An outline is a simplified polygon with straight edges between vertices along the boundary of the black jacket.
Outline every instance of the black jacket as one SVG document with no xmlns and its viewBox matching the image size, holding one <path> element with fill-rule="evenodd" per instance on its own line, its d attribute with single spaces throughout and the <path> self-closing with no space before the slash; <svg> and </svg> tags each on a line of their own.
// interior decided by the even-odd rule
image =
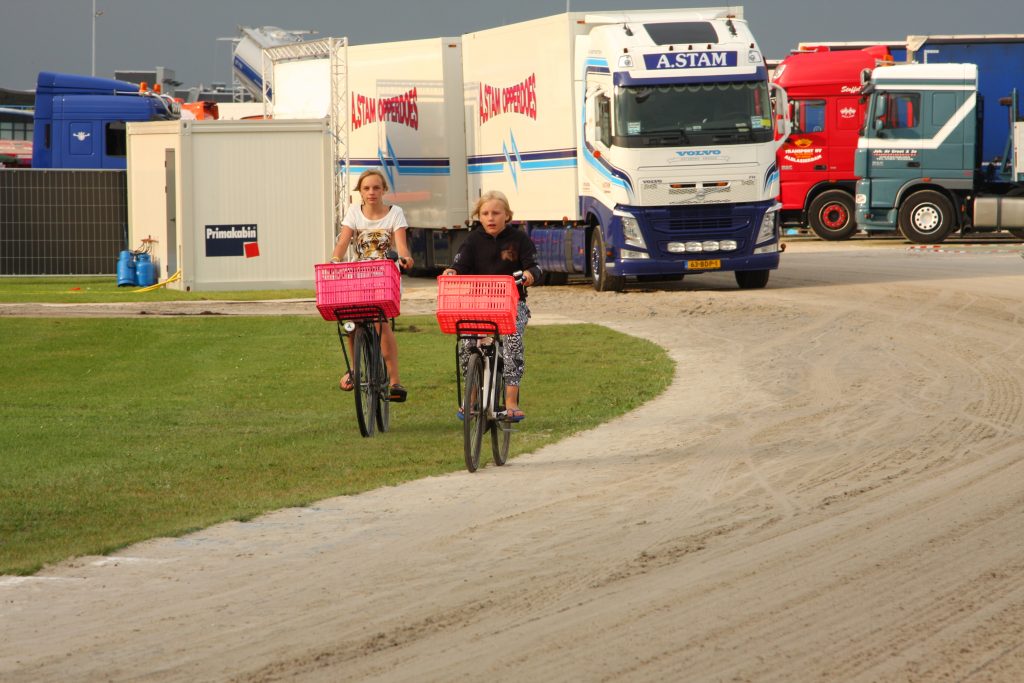
<svg viewBox="0 0 1024 683">
<path fill-rule="evenodd" d="M 498 235 L 493 237 L 486 232 L 482 226 L 477 226 L 470 233 L 455 257 L 452 267 L 459 275 L 511 275 L 517 271 L 531 271 L 535 283 L 539 282 L 542 272 L 538 264 L 536 247 L 525 232 L 517 227 L 508 226 Z M 526 287 L 520 286 L 520 299 L 526 299 Z"/>
</svg>

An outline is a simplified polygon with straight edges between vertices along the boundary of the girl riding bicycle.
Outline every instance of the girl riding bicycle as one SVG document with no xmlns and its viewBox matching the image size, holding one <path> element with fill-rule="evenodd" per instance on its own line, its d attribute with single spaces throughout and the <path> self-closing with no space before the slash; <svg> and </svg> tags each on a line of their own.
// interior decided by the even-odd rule
<svg viewBox="0 0 1024 683">
<path fill-rule="evenodd" d="M 519 405 L 519 387 L 525 370 L 525 351 L 522 337 L 531 314 L 526 302 L 527 295 L 526 288 L 533 285 L 541 275 L 535 245 L 525 232 L 508 224 L 513 216 L 507 197 L 499 191 L 490 191 L 482 194 L 475 205 L 471 216 L 479 220 L 480 226 L 472 231 L 457 253 L 451 268 L 445 270 L 441 275 L 511 275 L 518 271 L 523 271 L 523 282 L 519 286 L 519 299 L 516 320 L 516 333 L 505 336 L 504 351 L 504 377 L 506 386 L 505 407 L 505 419 L 516 422 L 523 420 L 525 416 Z M 464 372 L 469 352 L 463 347 L 459 352 Z"/>
<path fill-rule="evenodd" d="M 388 185 L 380 169 L 367 169 L 360 174 L 356 186 L 362 200 L 361 207 L 353 204 L 347 212 L 342 222 L 342 229 L 333 251 L 331 262 L 341 262 L 354 236 L 357 261 L 387 258 L 387 253 L 393 244 L 405 269 L 412 268 L 413 262 L 406 234 L 407 222 L 401 208 L 396 205 L 386 205 L 383 201 Z M 381 349 L 390 379 L 390 400 L 397 402 L 406 401 L 407 391 L 400 383 L 397 342 L 390 325 L 380 325 Z M 349 372 L 339 379 L 339 387 L 345 391 L 352 391 L 354 386 Z"/>
</svg>

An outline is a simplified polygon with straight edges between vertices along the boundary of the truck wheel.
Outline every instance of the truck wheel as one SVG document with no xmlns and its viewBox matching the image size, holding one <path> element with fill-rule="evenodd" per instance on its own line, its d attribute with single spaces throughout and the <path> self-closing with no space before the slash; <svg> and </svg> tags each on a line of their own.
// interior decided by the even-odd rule
<svg viewBox="0 0 1024 683">
<path fill-rule="evenodd" d="M 591 271 L 593 286 L 596 291 L 622 291 L 624 284 L 624 277 L 611 275 L 607 271 L 605 249 L 601 227 L 597 224 L 592 232 L 591 248 L 590 252 L 591 258 Z"/>
<path fill-rule="evenodd" d="M 837 241 L 849 239 L 857 230 L 853 197 L 843 190 L 829 190 L 817 196 L 811 203 L 808 210 L 808 221 L 811 228 L 820 239 L 831 241 Z"/>
<path fill-rule="evenodd" d="M 898 225 L 904 236 L 912 242 L 927 244 L 941 243 L 953 228 L 954 217 L 952 204 L 945 196 L 938 192 L 929 189 L 912 194 L 900 207 Z"/>
<path fill-rule="evenodd" d="M 753 289 L 764 288 L 768 283 L 770 272 L 769 270 L 758 270 L 754 271 L 735 271 L 734 275 L 738 285 L 742 289 Z"/>
</svg>

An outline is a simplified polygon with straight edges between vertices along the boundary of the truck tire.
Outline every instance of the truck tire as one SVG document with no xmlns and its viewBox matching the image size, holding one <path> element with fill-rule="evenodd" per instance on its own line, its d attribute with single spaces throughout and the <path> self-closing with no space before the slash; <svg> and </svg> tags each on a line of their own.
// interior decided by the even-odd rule
<svg viewBox="0 0 1024 683">
<path fill-rule="evenodd" d="M 769 270 L 757 270 L 753 271 L 735 271 L 734 273 L 737 284 L 742 289 L 755 289 L 764 288 L 768 283 L 770 272 Z"/>
<path fill-rule="evenodd" d="M 853 197 L 843 190 L 834 189 L 823 192 L 813 199 L 808 210 L 808 223 L 815 234 L 821 239 L 831 241 L 837 241 L 849 239 L 857 230 Z"/>
<path fill-rule="evenodd" d="M 915 243 L 928 244 L 941 243 L 954 227 L 954 219 L 953 206 L 947 197 L 937 191 L 923 190 L 912 194 L 902 205 L 899 210 L 898 225 L 900 230 L 907 239 Z"/>
<path fill-rule="evenodd" d="M 590 254 L 592 283 L 595 291 L 621 291 L 624 286 L 624 277 L 612 275 L 607 272 L 605 249 L 602 230 L 600 224 L 593 227 Z"/>
</svg>

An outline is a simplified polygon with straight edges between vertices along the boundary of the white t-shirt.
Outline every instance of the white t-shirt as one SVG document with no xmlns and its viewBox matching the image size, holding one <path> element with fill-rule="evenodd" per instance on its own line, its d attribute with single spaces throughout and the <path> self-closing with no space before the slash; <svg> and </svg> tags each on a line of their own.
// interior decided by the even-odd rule
<svg viewBox="0 0 1024 683">
<path fill-rule="evenodd" d="M 362 212 L 360 205 L 353 204 L 349 208 L 342 222 L 342 226 L 351 228 L 354 232 L 353 243 L 358 260 L 384 259 L 392 244 L 392 236 L 395 231 L 408 228 L 407 221 L 401 208 L 395 205 L 391 206 L 387 214 L 379 220 L 372 220 L 365 217 Z"/>
</svg>

